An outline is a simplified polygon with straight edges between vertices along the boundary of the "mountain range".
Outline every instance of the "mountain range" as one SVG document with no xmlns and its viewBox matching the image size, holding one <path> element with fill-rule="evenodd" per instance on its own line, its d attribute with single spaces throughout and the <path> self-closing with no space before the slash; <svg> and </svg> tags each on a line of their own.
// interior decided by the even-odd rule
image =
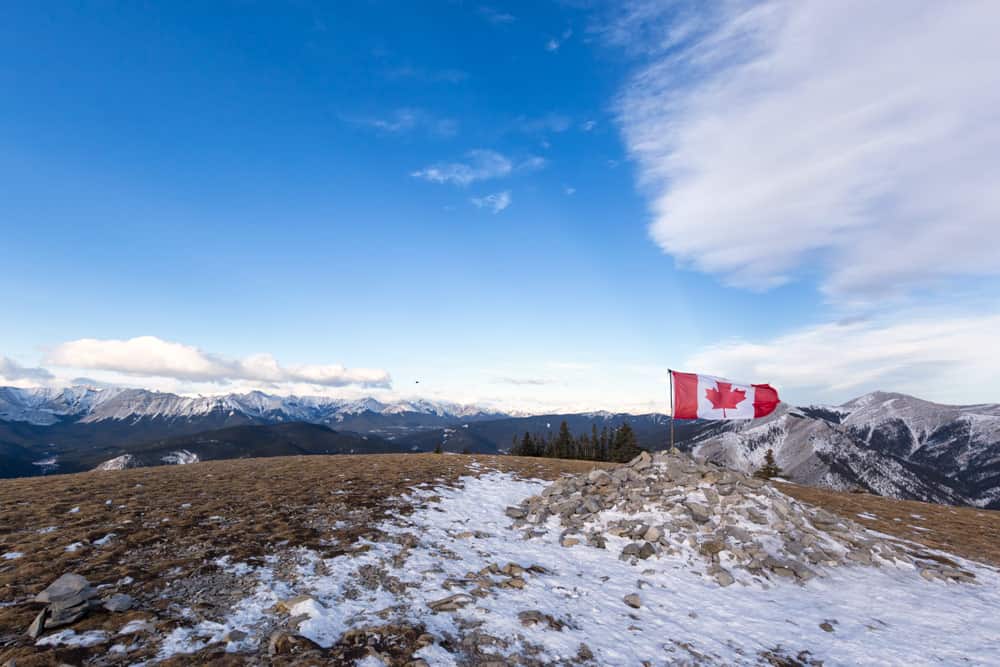
<svg viewBox="0 0 1000 667">
<path fill-rule="evenodd" d="M 558 428 L 563 420 L 576 435 L 629 422 L 641 446 L 653 450 L 667 448 L 670 416 L 656 413 L 641 415 L 603 412 L 541 415 L 513 415 L 473 406 L 419 399 L 389 403 L 370 398 L 351 400 L 271 395 L 259 392 L 207 397 L 187 397 L 145 390 L 78 386 L 60 390 L 0 388 L 0 478 L 64 472 L 224 458 L 297 454 L 431 451 L 440 445 L 446 451 L 488 453 L 507 452 L 513 439 L 525 433 L 543 434 Z M 896 393 L 873 392 L 838 406 L 781 406 L 766 418 L 749 422 L 676 421 L 675 445 L 699 457 L 745 471 L 757 469 L 770 448 L 787 477 L 796 482 L 839 489 L 856 489 L 891 497 L 1000 509 L 1000 405 L 948 406 Z"/>
</svg>

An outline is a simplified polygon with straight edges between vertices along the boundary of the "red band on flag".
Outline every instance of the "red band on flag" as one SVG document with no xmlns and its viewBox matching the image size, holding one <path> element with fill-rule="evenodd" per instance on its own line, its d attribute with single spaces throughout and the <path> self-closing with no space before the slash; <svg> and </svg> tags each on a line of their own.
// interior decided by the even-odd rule
<svg viewBox="0 0 1000 667">
<path fill-rule="evenodd" d="M 753 404 L 754 408 L 754 418 L 758 418 L 763 417 L 773 412 L 779 403 L 778 393 L 774 388 L 767 384 L 755 384 L 755 399 Z"/>
<path fill-rule="evenodd" d="M 698 419 L 698 378 L 696 374 L 671 371 L 673 380 L 673 406 L 675 419 Z"/>
</svg>

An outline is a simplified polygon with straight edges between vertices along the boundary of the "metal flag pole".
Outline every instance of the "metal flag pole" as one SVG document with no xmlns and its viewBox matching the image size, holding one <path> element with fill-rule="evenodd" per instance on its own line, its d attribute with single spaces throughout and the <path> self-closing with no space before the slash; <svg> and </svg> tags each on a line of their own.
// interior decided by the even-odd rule
<svg viewBox="0 0 1000 667">
<path fill-rule="evenodd" d="M 675 453 L 674 436 L 674 401 L 673 378 L 673 373 L 672 369 L 668 369 L 670 381 L 670 451 Z"/>
</svg>

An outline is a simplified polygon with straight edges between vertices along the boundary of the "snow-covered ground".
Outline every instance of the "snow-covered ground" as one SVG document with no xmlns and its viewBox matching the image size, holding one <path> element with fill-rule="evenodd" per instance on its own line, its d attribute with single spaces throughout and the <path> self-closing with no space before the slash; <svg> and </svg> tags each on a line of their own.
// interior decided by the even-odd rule
<svg viewBox="0 0 1000 667">
<path fill-rule="evenodd" d="M 331 646 L 347 629 L 396 621 L 421 626 L 438 639 L 452 638 L 456 646 L 470 628 L 498 640 L 488 648 L 499 655 L 531 654 L 542 663 L 571 662 L 589 654 L 601 665 L 684 664 L 701 656 L 704 664 L 760 664 L 762 651 L 777 651 L 793 656 L 803 652 L 826 665 L 1000 665 L 1000 576 L 996 571 L 951 557 L 976 574 L 976 585 L 923 580 L 910 565 L 832 568 L 804 585 L 784 581 L 724 587 L 697 573 L 681 560 L 653 559 L 634 565 L 618 559 L 621 545 L 608 541 L 608 549 L 560 545 L 559 520 L 552 518 L 545 534 L 529 540 L 511 527 L 504 508 L 541 491 L 546 483 L 490 472 L 478 478 L 466 477 L 461 488 L 413 489 L 410 497 L 424 506 L 409 516 L 396 516 L 379 527 L 387 534 L 416 536 L 418 542 L 406 551 L 398 541 L 367 542 L 368 550 L 321 561 L 315 553 L 301 549 L 292 554 L 294 575 L 276 577 L 278 555 L 263 568 L 225 562 L 222 566 L 255 573 L 259 581 L 255 594 L 241 602 L 225 621 L 178 628 L 161 646 L 160 657 L 196 650 L 210 641 L 223 641 L 231 630 L 243 630 L 253 637 L 274 618 L 274 603 L 301 594 L 312 596 L 293 606 L 291 614 L 308 616 L 297 631 L 324 646 Z M 484 597 L 468 597 L 468 605 L 456 611 L 434 613 L 427 604 L 464 591 L 469 574 L 510 563 L 535 570 L 523 573 L 524 588 L 492 587 Z M 405 586 L 367 588 L 358 584 L 362 565 L 399 579 Z M 455 664 L 452 655 L 435 643 L 416 654 L 432 665 Z M 519 612 L 536 611 L 552 619 L 525 626 L 519 619 Z M 641 598 L 639 608 L 629 607 L 622 598 L 635 593 Z M 250 649 L 247 639 L 227 644 L 234 651 Z"/>
</svg>

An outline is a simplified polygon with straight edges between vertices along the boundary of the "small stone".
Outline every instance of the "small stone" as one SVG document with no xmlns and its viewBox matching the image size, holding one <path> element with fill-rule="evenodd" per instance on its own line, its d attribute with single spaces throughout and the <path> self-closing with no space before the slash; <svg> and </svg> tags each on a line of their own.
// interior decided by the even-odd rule
<svg viewBox="0 0 1000 667">
<path fill-rule="evenodd" d="M 237 629 L 233 629 L 224 635 L 223 641 L 227 642 L 237 642 L 241 641 L 249 636 L 246 632 Z"/>
<path fill-rule="evenodd" d="M 685 502 L 684 504 L 690 513 L 693 520 L 697 523 L 705 523 L 709 521 L 710 515 L 709 508 L 702 504 L 693 502 Z"/>
<path fill-rule="evenodd" d="M 718 553 L 725 549 L 725 543 L 720 540 L 710 540 L 702 543 L 700 546 L 702 552 L 708 555 L 713 555 Z"/>
<path fill-rule="evenodd" d="M 513 519 L 524 519 L 527 515 L 527 511 L 520 507 L 508 507 L 505 511 L 506 516 Z"/>
<path fill-rule="evenodd" d="M 541 611 L 535 610 L 526 610 L 518 613 L 518 617 L 522 625 L 529 626 L 543 621 L 545 616 Z"/>
<path fill-rule="evenodd" d="M 107 612 L 120 613 L 131 609 L 134 604 L 134 600 L 130 595 L 118 593 L 111 596 L 103 600 L 102 605 Z"/>
<path fill-rule="evenodd" d="M 283 613 L 290 614 L 292 613 L 292 609 L 302 602 L 313 600 L 312 596 L 302 594 L 278 602 L 275 606 L 276 610 Z"/>
<path fill-rule="evenodd" d="M 641 547 L 639 553 L 637 554 L 640 559 L 647 559 L 656 553 L 655 547 L 649 542 L 645 542 Z"/>
<path fill-rule="evenodd" d="M 592 514 L 599 512 L 603 509 L 602 503 L 596 498 L 591 496 L 586 499 L 583 504 L 583 509 L 587 512 Z"/>
<path fill-rule="evenodd" d="M 648 542 L 658 542 L 663 534 L 661 529 L 654 526 L 650 526 L 641 537 Z"/>
<path fill-rule="evenodd" d="M 455 611 L 473 602 L 474 598 L 469 595 L 459 593 L 439 600 L 433 601 L 428 603 L 428 607 L 434 612 L 451 611 Z"/>
<path fill-rule="evenodd" d="M 270 635 L 268 643 L 268 651 L 271 656 L 280 655 L 293 655 L 319 649 L 319 645 L 305 637 L 278 630 Z"/>
<path fill-rule="evenodd" d="M 561 543 L 563 547 L 571 547 L 576 545 L 580 543 L 579 539 L 572 537 L 566 537 L 562 539 Z"/>
<path fill-rule="evenodd" d="M 29 627 L 27 631 L 28 636 L 32 639 L 37 639 L 45 631 L 45 622 L 48 616 L 48 610 L 43 608 L 37 615 Z"/>
<path fill-rule="evenodd" d="M 819 624 L 819 626 L 823 631 L 830 633 L 834 632 L 834 627 L 827 620 Z"/>
<path fill-rule="evenodd" d="M 641 607 L 641 597 L 637 594 L 634 593 L 626 595 L 623 599 L 625 603 L 630 607 L 637 609 Z"/>
<path fill-rule="evenodd" d="M 598 486 L 605 486 L 611 483 L 612 479 L 610 474 L 604 470 L 599 469 L 591 471 L 588 475 L 588 481 Z"/>
<path fill-rule="evenodd" d="M 645 470 L 652 466 L 652 458 L 648 452 L 643 451 L 643 452 L 632 460 L 629 464 L 629 466 L 636 470 Z"/>
<path fill-rule="evenodd" d="M 732 585 L 735 581 L 732 575 L 728 571 L 724 569 L 719 569 L 715 574 L 715 578 L 717 582 L 720 586 L 725 587 Z"/>
<path fill-rule="evenodd" d="M 631 556 L 635 556 L 637 557 L 642 549 L 643 546 L 644 545 L 638 542 L 634 542 L 624 546 L 620 554 L 621 558 L 626 558 Z"/>
</svg>

